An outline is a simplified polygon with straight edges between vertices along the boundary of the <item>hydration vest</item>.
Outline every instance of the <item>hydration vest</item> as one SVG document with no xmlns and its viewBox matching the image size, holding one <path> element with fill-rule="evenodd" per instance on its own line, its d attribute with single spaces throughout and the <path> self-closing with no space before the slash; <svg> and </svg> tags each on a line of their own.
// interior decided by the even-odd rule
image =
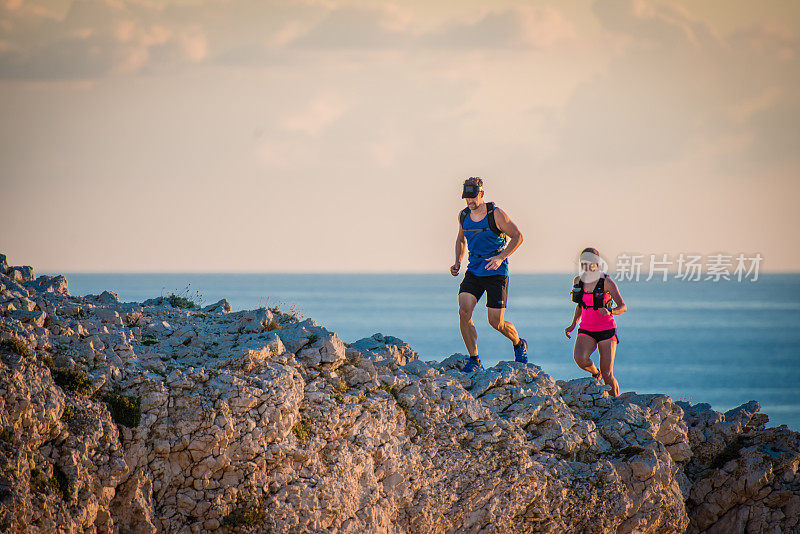
<svg viewBox="0 0 800 534">
<path fill-rule="evenodd" d="M 489 230 L 493 231 L 497 236 L 501 237 L 503 241 L 503 245 L 495 251 L 489 254 L 482 255 L 470 253 L 470 257 L 481 258 L 488 258 L 494 256 L 505 248 L 506 239 L 506 235 L 497 227 L 494 216 L 494 212 L 495 206 L 493 202 L 486 202 L 487 213 L 486 217 Z M 463 225 L 466 218 L 470 213 L 470 209 L 467 207 L 460 212 L 459 217 L 460 223 L 464 232 L 480 232 L 488 230 L 484 228 L 465 230 L 463 229 Z"/>
<path fill-rule="evenodd" d="M 605 291 L 604 287 L 605 273 L 598 279 L 594 289 L 592 292 L 593 302 L 591 307 L 595 310 L 606 307 L 605 300 Z M 585 293 L 583 282 L 579 279 L 574 285 L 572 291 L 572 301 L 578 304 L 583 308 L 588 308 L 583 299 Z"/>
<path fill-rule="evenodd" d="M 489 228 L 497 235 L 505 240 L 506 237 L 501 230 L 497 227 L 494 216 L 494 212 L 495 206 L 493 202 L 487 202 L 485 203 L 487 210 L 487 221 Z M 463 227 L 464 220 L 470 214 L 470 209 L 467 207 L 460 212 L 459 217 L 460 223 Z M 473 231 L 483 231 L 483 229 L 470 230 Z"/>
</svg>

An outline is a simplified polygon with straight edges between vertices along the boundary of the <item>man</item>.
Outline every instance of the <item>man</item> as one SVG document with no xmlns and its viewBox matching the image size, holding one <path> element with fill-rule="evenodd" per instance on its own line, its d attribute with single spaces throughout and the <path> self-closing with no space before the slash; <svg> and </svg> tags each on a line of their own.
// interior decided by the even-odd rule
<svg viewBox="0 0 800 534">
<path fill-rule="evenodd" d="M 523 235 L 504 211 L 484 201 L 483 181 L 477 177 L 471 177 L 464 182 L 462 196 L 466 201 L 467 207 L 459 213 L 459 229 L 455 245 L 455 263 L 450 270 L 453 277 L 458 275 L 466 246 L 469 250 L 469 260 L 465 275 L 460 287 L 458 299 L 459 307 L 460 328 L 470 359 L 461 370 L 468 373 L 482 368 L 477 349 L 477 334 L 472 318 L 473 311 L 479 299 L 486 291 L 488 320 L 491 326 L 509 339 L 514 345 L 515 362 L 527 363 L 527 341 L 520 338 L 513 324 L 504 320 L 508 286 L 508 258 L 523 242 Z M 506 245 L 506 235 L 511 239 Z"/>
</svg>

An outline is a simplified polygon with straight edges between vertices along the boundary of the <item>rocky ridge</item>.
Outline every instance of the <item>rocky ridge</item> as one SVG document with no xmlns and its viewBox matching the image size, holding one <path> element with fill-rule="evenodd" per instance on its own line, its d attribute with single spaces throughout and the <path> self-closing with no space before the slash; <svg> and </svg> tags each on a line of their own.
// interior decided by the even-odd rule
<svg viewBox="0 0 800 534">
<path fill-rule="evenodd" d="M 766 428 L 767 419 L 754 401 L 723 414 L 701 404 L 676 403 L 667 396 L 626 393 L 614 399 L 594 378 L 557 382 L 537 366 L 506 362 L 468 376 L 458 371 L 466 356 L 456 354 L 440 362 L 422 362 L 410 347 L 397 338 L 377 334 L 348 345 L 315 321 L 273 309 L 232 312 L 226 300 L 201 309 L 183 309 L 183 302 L 163 298 L 137 303 L 120 303 L 115 293 L 70 297 L 65 277 L 35 276 L 33 268 L 9 266 L 0 254 L 0 530 L 8 532 L 508 532 L 791 532 L 800 530 L 800 440 L 788 427 Z"/>
</svg>

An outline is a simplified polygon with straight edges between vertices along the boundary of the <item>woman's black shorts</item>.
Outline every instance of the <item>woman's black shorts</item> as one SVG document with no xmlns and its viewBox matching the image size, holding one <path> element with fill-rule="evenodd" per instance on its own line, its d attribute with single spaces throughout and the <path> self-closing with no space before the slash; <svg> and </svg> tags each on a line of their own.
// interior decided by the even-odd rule
<svg viewBox="0 0 800 534">
<path fill-rule="evenodd" d="M 585 329 L 579 328 L 578 330 L 578 334 L 583 334 L 593 338 L 597 342 L 598 342 L 613 338 L 619 343 L 620 341 L 615 328 L 610 329 L 601 331 L 590 331 Z"/>
<path fill-rule="evenodd" d="M 506 308 L 508 285 L 508 276 L 502 275 L 476 276 L 471 271 L 466 271 L 465 276 L 460 285 L 459 293 L 469 293 L 475 296 L 479 300 L 485 291 L 487 295 L 486 308 Z"/>
</svg>

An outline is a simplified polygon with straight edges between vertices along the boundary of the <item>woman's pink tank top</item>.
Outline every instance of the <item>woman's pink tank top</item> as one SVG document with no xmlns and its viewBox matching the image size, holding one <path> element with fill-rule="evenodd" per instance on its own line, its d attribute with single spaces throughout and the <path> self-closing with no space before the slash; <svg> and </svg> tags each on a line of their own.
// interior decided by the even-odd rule
<svg viewBox="0 0 800 534">
<path fill-rule="evenodd" d="M 583 296 L 583 302 L 587 307 L 581 307 L 580 328 L 591 331 L 601 331 L 616 328 L 616 324 L 612 315 L 602 315 L 600 311 L 592 308 L 593 300 L 593 294 L 587 291 Z M 610 293 L 605 293 L 604 298 L 604 303 L 608 303 L 611 299 Z"/>
</svg>

